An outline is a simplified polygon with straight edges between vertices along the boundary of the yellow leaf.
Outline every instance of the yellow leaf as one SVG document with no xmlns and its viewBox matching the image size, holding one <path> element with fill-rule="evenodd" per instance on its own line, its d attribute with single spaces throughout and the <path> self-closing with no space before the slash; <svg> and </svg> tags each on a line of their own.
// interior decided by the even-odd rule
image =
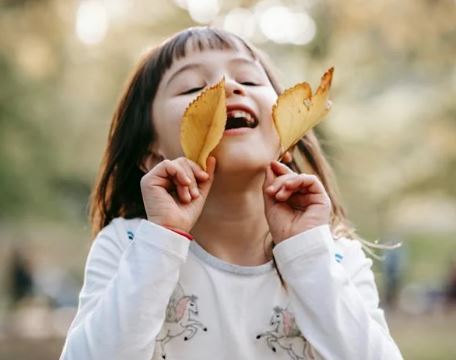
<svg viewBox="0 0 456 360">
<path fill-rule="evenodd" d="M 308 131 L 319 123 L 330 108 L 330 103 L 328 99 L 334 68 L 331 68 L 322 76 L 320 85 L 315 94 L 313 96 L 310 85 L 306 82 L 298 84 L 284 91 L 278 98 L 272 109 L 274 123 L 279 134 L 281 142 L 281 156 L 300 140 L 305 134 Z"/>
<path fill-rule="evenodd" d="M 225 100 L 225 83 L 223 78 L 219 83 L 205 90 L 193 101 L 189 105 L 185 111 L 181 124 L 180 137 L 181 145 L 185 155 L 189 159 L 199 164 L 206 171 L 206 162 L 211 152 L 222 139 L 227 119 Z"/>
</svg>

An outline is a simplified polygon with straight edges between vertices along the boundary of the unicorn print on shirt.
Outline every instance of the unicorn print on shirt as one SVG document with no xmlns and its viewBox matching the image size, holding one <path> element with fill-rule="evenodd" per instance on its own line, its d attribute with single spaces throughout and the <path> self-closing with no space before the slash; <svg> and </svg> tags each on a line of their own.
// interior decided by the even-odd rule
<svg viewBox="0 0 456 360">
<path fill-rule="evenodd" d="M 278 347 L 285 351 L 289 356 L 293 360 L 315 359 L 315 355 L 312 348 L 299 329 L 296 324 L 294 316 L 287 308 L 286 309 L 278 306 L 274 307 L 272 316 L 270 320 L 270 329 L 257 335 L 256 339 L 264 338 L 267 345 L 273 352 L 277 352 L 277 347 Z"/>
<path fill-rule="evenodd" d="M 182 286 L 178 283 L 171 297 L 167 307 L 165 322 L 162 330 L 156 340 L 156 342 L 160 345 L 161 355 L 162 359 L 166 359 L 165 345 L 172 340 L 176 338 L 182 337 L 184 341 L 188 341 L 192 339 L 198 331 L 198 328 L 206 332 L 208 329 L 203 323 L 194 318 L 199 315 L 198 305 L 197 303 L 198 297 L 194 295 L 185 295 Z"/>
</svg>

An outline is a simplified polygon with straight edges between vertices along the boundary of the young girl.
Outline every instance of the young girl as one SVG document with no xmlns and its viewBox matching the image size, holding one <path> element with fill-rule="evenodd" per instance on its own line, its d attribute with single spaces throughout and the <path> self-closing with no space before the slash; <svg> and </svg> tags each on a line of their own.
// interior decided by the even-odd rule
<svg viewBox="0 0 456 360">
<path fill-rule="evenodd" d="M 146 55 L 135 70 L 115 112 L 98 182 L 92 199 L 91 218 L 96 237 L 88 256 L 78 312 L 68 332 L 61 359 L 126 359 L 130 360 L 231 359 L 402 359 L 401 355 L 389 332 L 379 300 L 371 266 L 345 217 L 331 180 L 331 172 L 312 130 L 297 145 L 297 151 L 285 153 L 280 164 L 280 140 L 272 121 L 271 108 L 281 90 L 260 53 L 236 35 L 212 28 L 191 28 L 174 36 Z M 226 130 L 222 139 L 207 161 L 207 173 L 183 155 L 179 139 L 180 122 L 187 105 L 206 87 L 216 83 L 225 76 L 228 125 L 233 118 L 253 117 L 257 126 Z"/>
</svg>

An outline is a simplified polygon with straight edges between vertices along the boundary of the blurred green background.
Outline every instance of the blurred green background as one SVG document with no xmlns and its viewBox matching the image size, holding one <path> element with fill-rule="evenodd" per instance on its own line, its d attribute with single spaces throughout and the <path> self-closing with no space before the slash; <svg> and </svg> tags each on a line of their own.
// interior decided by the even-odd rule
<svg viewBox="0 0 456 360">
<path fill-rule="evenodd" d="M 456 359 L 456 309 L 445 298 L 445 290 L 456 271 L 456 3 L 452 0 L 394 0 L 372 1 L 350 0 L 266 0 L 262 1 L 222 0 L 129 1 L 125 0 L 2 0 L 0 6 L 0 359 L 58 359 L 67 327 L 73 316 L 83 276 L 83 268 L 91 240 L 87 216 L 88 197 L 96 176 L 114 107 L 128 74 L 143 52 L 185 27 L 203 24 L 212 24 L 240 34 L 269 54 L 285 87 L 306 80 L 315 88 L 324 69 L 336 67 L 332 93 L 333 107 L 329 115 L 316 129 L 336 173 L 349 216 L 363 238 L 370 241 L 403 242 L 401 250 L 383 253 L 385 261 L 374 261 L 377 282 L 391 330 L 406 359 Z M 11 267 L 16 252 L 16 262 L 33 272 L 33 293 L 16 302 L 11 299 Z"/>
</svg>

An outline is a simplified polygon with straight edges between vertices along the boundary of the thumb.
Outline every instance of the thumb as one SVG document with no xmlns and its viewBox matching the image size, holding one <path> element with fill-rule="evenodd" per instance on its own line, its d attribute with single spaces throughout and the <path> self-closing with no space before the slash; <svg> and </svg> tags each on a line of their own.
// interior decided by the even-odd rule
<svg viewBox="0 0 456 360">
<path fill-rule="evenodd" d="M 200 188 L 201 194 L 205 197 L 206 197 L 213 183 L 214 179 L 215 170 L 216 164 L 216 159 L 214 156 L 210 156 L 207 161 L 207 172 L 209 176 L 208 180 L 204 181 L 201 185 Z"/>
<path fill-rule="evenodd" d="M 265 179 L 263 185 L 263 193 L 265 208 L 265 210 L 269 208 L 273 205 L 273 200 L 271 196 L 266 192 L 266 189 L 274 182 L 275 176 L 272 170 L 270 165 L 269 164 L 266 168 L 265 173 Z"/>
<path fill-rule="evenodd" d="M 268 186 L 269 187 L 273 183 L 276 177 L 271 167 L 271 165 L 268 165 L 265 170 L 265 177 L 263 185 L 263 192 L 265 192 Z"/>
</svg>

